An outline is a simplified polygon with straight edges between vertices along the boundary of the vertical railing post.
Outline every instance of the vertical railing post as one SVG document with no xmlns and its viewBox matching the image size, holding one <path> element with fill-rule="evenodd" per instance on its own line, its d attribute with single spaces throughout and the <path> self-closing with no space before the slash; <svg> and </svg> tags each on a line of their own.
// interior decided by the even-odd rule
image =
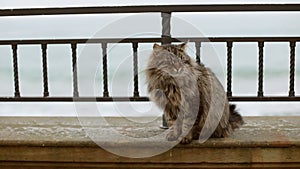
<svg viewBox="0 0 300 169">
<path fill-rule="evenodd" d="M 134 94 L 133 92 L 134 97 L 139 97 L 138 81 L 138 56 L 137 54 L 138 44 L 137 42 L 133 42 L 132 44 L 133 50 L 133 63 L 134 79 Z"/>
<path fill-rule="evenodd" d="M 101 45 L 102 49 L 103 65 L 103 91 L 104 89 L 103 93 L 103 97 L 109 97 L 108 86 L 108 72 L 107 68 L 108 70 L 107 65 L 107 43 L 104 43 L 104 41 Z"/>
<path fill-rule="evenodd" d="M 15 97 L 20 97 L 19 81 L 18 68 L 18 63 L 17 48 L 18 48 L 17 44 L 12 44 L 13 56 L 13 66 L 14 78 L 14 82 L 15 94 L 14 92 Z"/>
<path fill-rule="evenodd" d="M 295 49 L 296 45 L 295 41 L 291 41 L 290 44 L 290 72 L 289 91 L 289 95 L 290 97 L 294 97 L 295 95 L 294 85 L 295 79 Z"/>
<path fill-rule="evenodd" d="M 200 54 L 201 56 L 201 49 L 200 51 L 201 47 L 201 42 L 195 42 L 196 54 L 196 62 L 200 64 L 201 63 L 201 59 Z"/>
<path fill-rule="evenodd" d="M 231 97 L 232 95 L 232 41 L 227 41 L 227 97 Z"/>
<path fill-rule="evenodd" d="M 162 36 L 161 34 L 162 40 L 162 44 L 170 44 L 172 42 L 171 33 L 171 13 L 161 13 L 162 21 Z"/>
<path fill-rule="evenodd" d="M 263 54 L 264 50 L 263 52 L 264 45 L 264 41 L 260 41 L 258 42 L 259 52 L 259 66 L 258 70 L 259 68 L 258 73 L 258 97 L 263 97 L 263 75 L 264 63 L 263 65 L 264 61 Z"/>
<path fill-rule="evenodd" d="M 162 45 L 169 44 L 171 44 L 172 40 L 171 35 L 171 15 L 170 11 L 169 13 L 162 12 L 164 13 L 161 13 L 162 21 L 162 33 L 161 38 L 162 36 L 162 42 L 161 40 Z M 162 118 L 162 122 L 163 120 L 161 128 L 166 129 L 168 128 L 168 125 L 165 117 L 163 114 Z"/>
<path fill-rule="evenodd" d="M 48 97 L 49 95 L 48 82 L 48 78 L 47 63 L 47 45 L 48 44 L 44 43 L 41 45 L 42 51 L 42 58 L 43 74 L 43 81 L 44 93 L 44 97 Z"/>
<path fill-rule="evenodd" d="M 77 43 L 71 43 L 72 53 L 72 60 L 73 76 L 73 97 L 79 97 L 78 86 L 77 71 Z"/>
</svg>

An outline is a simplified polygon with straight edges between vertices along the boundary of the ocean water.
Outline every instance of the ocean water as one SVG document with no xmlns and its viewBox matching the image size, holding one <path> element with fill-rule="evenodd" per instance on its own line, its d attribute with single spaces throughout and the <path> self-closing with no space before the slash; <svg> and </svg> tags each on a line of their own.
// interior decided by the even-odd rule
<svg viewBox="0 0 300 169">
<path fill-rule="evenodd" d="M 161 27 L 161 21 L 160 14 L 128 14 L 124 15 L 100 15 L 54 16 L 0 17 L 0 34 L 1 40 L 18 39 L 50 39 L 83 38 L 147 37 L 160 37 Z M 231 13 L 222 14 L 218 13 L 197 13 L 193 15 L 185 13 L 172 15 L 172 23 L 171 28 L 173 37 L 187 37 L 191 36 L 204 37 L 218 37 L 235 36 L 239 37 L 250 36 L 298 36 L 300 27 L 298 20 L 300 12 L 262 13 L 246 13 Z M 151 102 L 141 103 L 93 103 L 83 108 L 73 103 L 13 103 L 1 102 L 0 107 L 0 116 L 66 116 L 93 115 L 91 111 L 104 116 L 160 116 L 162 112 L 156 108 Z M 258 50 L 257 43 L 234 43 L 233 50 L 233 69 L 232 90 L 234 95 L 241 96 L 253 96 L 257 95 L 258 63 Z M 264 49 L 264 95 L 287 96 L 289 88 L 289 43 L 273 43 L 267 42 Z M 133 67 L 132 48 L 131 44 L 108 44 L 108 69 L 109 91 L 111 96 L 132 96 L 133 90 Z M 79 90 L 80 96 L 102 96 L 103 91 L 102 52 L 100 44 L 87 45 L 81 43 L 78 47 L 78 70 Z M 70 45 L 48 45 L 47 55 L 48 63 L 48 75 L 50 96 L 72 96 L 72 68 L 71 49 Z M 20 90 L 22 96 L 43 96 L 42 54 L 40 45 L 19 45 L 18 54 Z M 236 102 L 237 106 L 242 115 L 249 116 L 276 115 L 300 115 L 300 105 L 296 102 L 282 102 L 262 103 Z M 213 70 L 226 90 L 226 43 L 203 43 L 201 49 L 201 61 Z M 12 53 L 11 46 L 0 45 L 0 97 L 9 97 L 14 95 L 12 60 Z M 138 52 L 139 90 L 141 96 L 147 96 L 144 71 L 153 44 L 139 44 Z M 300 46 L 297 42 L 296 51 L 296 58 L 295 87 L 296 95 L 300 95 L 300 61 L 299 57 Z M 195 57 L 195 48 L 193 43 L 189 43 L 187 51 L 191 57 Z"/>
<path fill-rule="evenodd" d="M 96 111 L 92 109 L 96 107 L 97 115 L 108 116 L 159 116 L 162 114 L 161 110 L 157 109 L 153 103 L 146 102 L 138 103 L 134 102 L 120 103 L 116 102 L 110 103 L 90 103 L 97 106 L 85 106 L 84 110 L 79 106 L 74 103 L 0 103 L 0 116 L 82 116 L 84 111 L 87 116 L 96 114 L 89 114 Z M 287 43 L 269 43 L 265 45 L 264 89 L 265 95 L 287 96 L 289 88 L 289 49 Z M 130 44 L 112 44 L 108 46 L 108 69 L 109 91 L 111 96 L 132 96 L 133 90 L 133 68 L 132 49 Z M 233 56 L 233 94 L 239 96 L 255 96 L 257 92 L 257 63 L 257 44 L 253 43 L 239 43 L 234 45 Z M 103 79 L 101 46 L 97 45 L 78 45 L 78 70 L 79 90 L 80 96 L 102 96 L 103 88 Z M 50 45 L 48 48 L 48 66 L 49 86 L 50 96 L 72 96 L 72 78 L 71 55 L 70 45 Z M 35 45 L 19 47 L 19 62 L 20 90 L 22 96 L 42 96 L 43 93 L 41 50 L 39 45 Z M 299 115 L 300 106 L 299 103 L 276 102 L 266 103 L 250 103 L 246 102 L 240 103 L 236 102 L 238 108 L 242 115 L 248 116 L 283 115 Z M 207 43 L 202 45 L 201 52 L 201 58 L 202 62 L 212 69 L 226 89 L 226 43 Z M 14 91 L 13 87 L 12 56 L 10 46 L 0 46 L 1 59 L 0 64 L 0 97 L 13 96 Z M 139 59 L 139 90 L 141 96 L 147 96 L 144 70 L 153 44 L 140 44 L 138 53 Z M 298 66 L 296 72 L 296 86 L 295 84 L 296 95 L 299 95 L 299 85 L 300 74 Z M 190 42 L 187 50 L 190 56 L 195 57 L 195 48 L 193 43 Z M 296 65 L 300 65 L 298 59 Z M 298 47 L 296 53 L 300 52 Z"/>
</svg>

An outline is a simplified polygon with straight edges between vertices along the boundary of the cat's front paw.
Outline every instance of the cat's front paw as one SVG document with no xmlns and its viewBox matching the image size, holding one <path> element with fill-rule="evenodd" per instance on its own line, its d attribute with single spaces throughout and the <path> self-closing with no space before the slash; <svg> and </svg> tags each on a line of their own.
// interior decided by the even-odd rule
<svg viewBox="0 0 300 169">
<path fill-rule="evenodd" d="M 178 135 L 175 134 L 174 131 L 171 131 L 167 134 L 166 139 L 169 141 L 176 141 L 178 139 Z"/>
<path fill-rule="evenodd" d="M 192 142 L 192 137 L 187 136 L 180 139 L 180 141 L 181 139 L 180 144 L 188 144 Z"/>
</svg>

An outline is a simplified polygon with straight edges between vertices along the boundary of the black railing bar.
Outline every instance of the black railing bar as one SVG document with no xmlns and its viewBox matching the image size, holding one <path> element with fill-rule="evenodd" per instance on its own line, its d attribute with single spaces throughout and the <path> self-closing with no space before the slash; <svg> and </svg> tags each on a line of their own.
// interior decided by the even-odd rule
<svg viewBox="0 0 300 169">
<path fill-rule="evenodd" d="M 98 102 L 114 102 L 114 101 L 118 102 L 137 101 L 141 102 L 142 101 L 149 101 L 149 98 L 147 97 L 0 97 L 0 102 L 74 102 Z"/>
<path fill-rule="evenodd" d="M 145 96 L 141 97 L 0 97 L 0 102 L 71 102 L 75 101 L 80 102 L 120 102 L 134 101 L 138 102 L 149 101 L 149 98 Z M 281 101 L 279 102 L 292 101 L 300 101 L 300 97 L 298 96 L 293 97 L 283 96 L 265 96 L 261 97 L 251 96 L 235 96 L 231 97 L 227 97 L 230 102 L 246 102 L 253 101 L 276 102 Z"/>
<path fill-rule="evenodd" d="M 48 97 L 49 95 L 48 79 L 48 72 L 47 57 L 47 45 L 46 43 L 41 45 L 42 53 L 42 61 L 43 77 L 43 81 L 44 97 Z"/>
<path fill-rule="evenodd" d="M 295 41 L 291 41 L 290 44 L 290 68 L 289 85 L 289 96 L 291 97 L 295 96 L 295 88 L 294 90 L 295 86 L 295 53 L 296 43 Z"/>
<path fill-rule="evenodd" d="M 73 88 L 73 95 L 74 97 L 78 97 L 79 95 L 78 86 L 78 82 L 77 67 L 77 43 L 71 43 L 72 57 L 72 72 Z"/>
<path fill-rule="evenodd" d="M 12 43 L 17 44 L 24 44 L 22 45 L 31 44 L 29 45 L 46 43 L 49 44 L 66 44 L 75 43 L 79 44 L 88 43 L 147 43 L 160 42 L 161 40 L 161 38 L 105 38 L 103 39 L 43 39 L 29 40 L 31 39 L 25 40 L 0 40 L 0 45 L 11 45 Z M 300 41 L 300 36 L 299 39 Z"/>
<path fill-rule="evenodd" d="M 75 43 L 80 44 L 89 43 L 93 44 L 94 43 L 147 43 L 160 42 L 161 40 L 161 38 L 110 38 L 108 39 L 44 39 L 28 40 L 0 40 L 0 45 L 9 45 L 13 43 L 18 44 L 24 44 L 22 45 L 31 44 L 29 45 L 46 43 L 49 44 L 66 44 Z M 299 39 L 300 41 L 300 36 Z"/>
<path fill-rule="evenodd" d="M 139 80 L 138 75 L 138 43 L 132 43 L 133 55 L 133 73 L 134 85 L 134 89 L 133 96 L 135 97 L 139 97 L 139 87 L 138 87 L 139 85 L 138 78 Z"/>
<path fill-rule="evenodd" d="M 180 38 L 182 37 L 178 37 L 176 38 L 172 38 L 172 42 L 188 42 L 186 41 L 193 42 L 256 42 L 260 41 L 267 42 L 284 42 L 295 41 L 299 41 L 300 39 L 300 37 L 199 37 L 201 38 L 195 37 L 188 37 Z"/>
<path fill-rule="evenodd" d="M 75 43 L 79 44 L 88 43 L 150 43 L 161 42 L 162 38 L 123 38 L 125 39 L 119 38 L 107 38 L 103 39 L 50 39 L 22 40 L 0 40 L 0 45 L 9 45 L 14 44 L 23 45 L 30 44 L 30 45 L 47 43 L 48 44 L 68 44 Z M 300 41 L 300 37 L 187 37 L 181 38 L 183 37 L 179 37 L 177 38 L 171 38 L 172 42 L 188 42 L 186 41 L 193 42 L 225 42 L 229 41 L 234 42 L 256 42 L 260 41 L 269 42 L 283 42 L 296 41 Z"/>
<path fill-rule="evenodd" d="M 161 23 L 162 27 L 161 34 L 161 44 L 163 45 L 167 45 L 172 43 L 171 32 L 171 12 L 162 12 L 161 15 Z M 168 129 L 168 127 L 167 120 L 165 115 L 162 115 L 162 125 L 159 127 L 163 129 Z"/>
<path fill-rule="evenodd" d="M 264 93 L 263 87 L 264 85 L 264 43 L 263 41 L 259 41 L 258 44 L 258 48 L 259 52 L 258 57 L 258 63 L 259 61 L 258 66 L 258 91 L 257 93 L 258 97 L 262 97 Z"/>
<path fill-rule="evenodd" d="M 162 14 L 161 12 L 161 23 L 162 27 L 161 34 L 161 39 L 162 37 L 161 42 L 163 44 L 170 44 L 172 42 L 171 33 L 171 13 L 167 12 L 163 12 Z"/>
<path fill-rule="evenodd" d="M 16 44 L 12 44 L 12 49 L 13 65 L 13 76 L 14 86 L 14 90 L 15 94 L 14 92 L 15 97 L 20 97 L 20 89 L 19 78 L 19 74 L 18 57 L 18 45 Z"/>
<path fill-rule="evenodd" d="M 197 63 L 201 63 L 201 42 L 195 42 L 196 54 L 196 61 Z"/>
<path fill-rule="evenodd" d="M 300 101 L 300 97 L 296 96 L 298 97 L 281 96 L 264 96 L 260 97 L 254 96 L 232 96 L 234 97 L 229 97 L 228 100 L 232 102 L 244 102 L 255 101 L 253 102 L 257 101 L 262 102 L 262 101 L 267 102 L 277 102 L 294 101 L 298 101 L 296 102 Z"/>
<path fill-rule="evenodd" d="M 38 8 L 8 9 L 4 9 L 0 10 L 0 16 L 16 16 L 39 15 L 54 15 L 77 14 L 93 14 L 110 13 L 108 14 L 117 13 L 138 13 L 161 12 L 165 13 L 176 12 L 265 12 L 270 11 L 268 12 L 278 11 L 276 12 L 285 11 L 300 11 L 300 4 L 227 4 L 221 4 L 219 5 L 157 5 L 135 6 L 114 6 L 92 7 L 73 7 L 51 8 Z"/>
<path fill-rule="evenodd" d="M 228 41 L 227 44 L 227 95 L 228 97 L 232 96 L 232 53 L 233 43 L 230 41 Z"/>
<path fill-rule="evenodd" d="M 107 62 L 108 64 L 107 57 L 107 43 L 101 43 L 102 55 L 102 60 L 103 76 L 103 96 L 105 97 L 109 97 L 108 84 L 108 67 Z"/>
</svg>

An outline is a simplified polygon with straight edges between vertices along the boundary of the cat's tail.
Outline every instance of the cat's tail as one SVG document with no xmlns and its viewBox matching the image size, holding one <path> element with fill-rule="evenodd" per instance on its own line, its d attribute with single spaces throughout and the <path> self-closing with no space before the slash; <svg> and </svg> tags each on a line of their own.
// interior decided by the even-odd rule
<svg viewBox="0 0 300 169">
<path fill-rule="evenodd" d="M 231 104 L 230 107 L 230 113 L 229 120 L 230 124 L 232 127 L 232 129 L 234 129 L 238 128 L 245 123 L 244 122 L 244 121 L 241 115 L 237 112 L 236 107 L 236 105 Z"/>
</svg>

